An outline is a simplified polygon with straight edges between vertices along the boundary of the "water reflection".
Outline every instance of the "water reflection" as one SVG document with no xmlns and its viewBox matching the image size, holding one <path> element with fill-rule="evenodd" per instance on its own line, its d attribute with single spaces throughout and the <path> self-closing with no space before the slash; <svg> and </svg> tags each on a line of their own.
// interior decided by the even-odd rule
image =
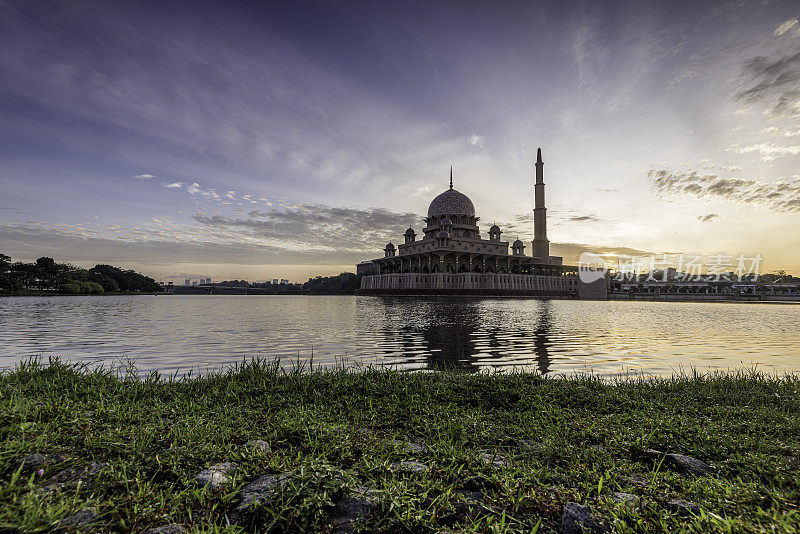
<svg viewBox="0 0 800 534">
<path fill-rule="evenodd" d="M 400 346 L 403 357 L 414 354 L 424 357 L 424 364 L 420 368 L 440 370 L 451 369 L 474 371 L 486 366 L 503 366 L 508 363 L 507 356 L 520 352 L 526 356 L 526 367 L 534 362 L 536 370 L 543 374 L 550 372 L 551 358 L 549 351 L 552 342 L 549 337 L 552 325 L 552 303 L 548 301 L 539 302 L 531 311 L 536 318 L 534 328 L 520 322 L 509 328 L 492 319 L 493 312 L 485 308 L 485 301 L 461 299 L 446 300 L 442 299 L 404 299 L 380 297 L 381 305 L 370 311 L 382 315 L 380 334 L 384 336 L 386 346 Z M 532 352 L 533 362 L 529 361 Z"/>
<path fill-rule="evenodd" d="M 0 367 L 10 367 L 22 359 L 37 355 L 59 355 L 72 361 L 108 363 L 118 358 L 134 358 L 142 371 L 197 372 L 223 367 L 247 357 L 281 358 L 284 362 L 308 359 L 313 351 L 315 367 L 341 364 L 384 365 L 409 370 L 454 368 L 467 371 L 517 368 L 551 375 L 577 371 L 609 376 L 631 374 L 668 375 L 681 369 L 725 369 L 756 365 L 765 372 L 800 372 L 800 306 L 753 304 L 551 301 L 487 299 L 417 299 L 411 298 L 276 296 L 225 296 L 105 297 L 12 297 L 0 299 Z"/>
</svg>

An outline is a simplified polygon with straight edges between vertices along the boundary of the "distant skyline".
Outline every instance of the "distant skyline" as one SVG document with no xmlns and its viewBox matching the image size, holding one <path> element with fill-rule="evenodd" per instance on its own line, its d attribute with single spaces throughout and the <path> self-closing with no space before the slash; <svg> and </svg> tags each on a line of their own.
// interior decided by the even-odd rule
<svg viewBox="0 0 800 534">
<path fill-rule="evenodd" d="M 798 2 L 135 2 L 0 2 L 0 251 L 24 262 L 45 255 L 84 266 L 105 263 L 129 267 L 160 280 L 305 278 L 354 270 L 356 262 L 377 257 L 388 240 L 397 244 L 408 225 L 419 230 L 429 202 L 448 186 L 450 164 L 454 166 L 454 186 L 473 200 L 484 235 L 495 220 L 508 239 L 532 240 L 533 178 L 537 146 L 543 150 L 551 252 L 572 263 L 582 250 L 622 253 L 762 254 L 762 269 L 800 273 L 800 15 Z"/>
</svg>

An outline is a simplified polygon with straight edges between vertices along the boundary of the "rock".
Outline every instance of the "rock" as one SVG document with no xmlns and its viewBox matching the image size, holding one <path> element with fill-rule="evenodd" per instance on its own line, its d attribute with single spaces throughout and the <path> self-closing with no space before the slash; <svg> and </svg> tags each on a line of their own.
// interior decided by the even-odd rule
<svg viewBox="0 0 800 534">
<path fill-rule="evenodd" d="M 665 507 L 669 510 L 682 516 L 698 515 L 700 512 L 700 507 L 695 503 L 679 499 L 672 499 L 666 503 Z"/>
<path fill-rule="evenodd" d="M 52 489 L 74 488 L 80 485 L 85 489 L 91 489 L 94 485 L 94 481 L 102 471 L 108 468 L 108 464 L 104 463 L 93 463 L 82 467 L 74 466 L 64 469 L 51 477 L 49 482 L 46 486 Z"/>
<path fill-rule="evenodd" d="M 667 454 L 665 460 L 672 468 L 682 472 L 690 472 L 696 474 L 707 474 L 712 471 L 711 467 L 703 461 L 692 457 L 679 454 Z"/>
<path fill-rule="evenodd" d="M 215 490 L 220 489 L 230 483 L 230 479 L 229 475 L 236 471 L 236 465 L 229 462 L 223 462 L 221 463 L 215 464 L 206 469 L 199 472 L 195 479 L 197 483 L 203 486 L 209 486 Z"/>
<path fill-rule="evenodd" d="M 183 534 L 187 531 L 183 526 L 176 524 L 170 524 L 157 527 L 149 528 L 143 531 L 142 534 Z"/>
<path fill-rule="evenodd" d="M 235 508 L 229 516 L 231 523 L 235 524 L 240 521 L 244 514 L 255 504 L 260 504 L 269 501 L 281 487 L 287 483 L 289 478 L 288 474 L 267 474 L 259 477 L 244 487 L 240 493 L 241 501 L 239 505 Z"/>
<path fill-rule="evenodd" d="M 582 534 L 588 532 L 600 532 L 601 528 L 591 513 L 590 508 L 573 502 L 570 502 L 565 505 L 562 515 L 560 530 L 561 534 Z"/>
<path fill-rule="evenodd" d="M 64 462 L 70 458 L 70 455 L 66 454 L 45 454 L 33 453 L 25 456 L 20 460 L 16 466 L 16 470 L 22 467 L 22 473 L 29 473 L 40 468 Z"/>
<path fill-rule="evenodd" d="M 630 476 L 632 477 L 625 476 L 621 476 L 620 480 L 624 481 L 634 486 L 645 488 L 649 488 L 653 485 L 646 479 L 642 477 L 638 476 Z"/>
<path fill-rule="evenodd" d="M 428 448 L 426 446 L 416 443 L 412 442 L 408 442 L 400 440 L 393 440 L 388 443 L 403 452 L 417 454 L 425 452 Z"/>
<path fill-rule="evenodd" d="M 515 441 L 520 450 L 524 452 L 530 452 L 537 453 L 542 452 L 545 448 L 544 444 L 536 441 L 523 439 L 520 439 Z"/>
<path fill-rule="evenodd" d="M 392 468 L 403 471 L 408 472 L 418 473 L 427 472 L 430 468 L 426 465 L 420 462 L 411 460 L 409 461 L 405 461 L 393 463 L 391 465 Z"/>
<path fill-rule="evenodd" d="M 354 524 L 359 520 L 367 517 L 373 512 L 375 505 L 368 500 L 360 497 L 347 496 L 335 504 L 332 521 L 334 528 L 334 532 L 341 533 L 348 533 L 353 531 Z"/>
<path fill-rule="evenodd" d="M 498 469 L 508 467 L 510 463 L 507 458 L 495 452 L 489 452 L 486 451 L 479 453 L 478 458 L 482 460 L 486 464 L 493 468 Z"/>
<path fill-rule="evenodd" d="M 672 453 L 666 454 L 660 451 L 652 449 L 646 449 L 641 453 L 646 457 L 655 461 L 659 461 L 664 457 L 664 465 L 680 472 L 685 472 L 697 474 L 707 474 L 712 471 L 711 467 L 706 463 L 698 459 L 685 455 Z"/>
<path fill-rule="evenodd" d="M 359 486 L 350 490 L 350 494 L 367 500 L 374 503 L 378 500 L 378 493 L 375 489 Z"/>
<path fill-rule="evenodd" d="M 271 448 L 268 442 L 261 440 L 251 440 L 244 444 L 244 448 L 252 450 L 259 453 L 266 453 L 270 452 Z"/>
<path fill-rule="evenodd" d="M 80 510 L 74 514 L 61 520 L 56 527 L 56 532 L 67 532 L 86 531 L 94 523 L 96 523 L 99 518 L 99 514 L 96 508 L 92 507 L 87 507 Z"/>
<path fill-rule="evenodd" d="M 638 501 L 639 497 L 633 494 L 622 492 L 614 492 L 612 495 L 612 500 L 616 503 L 621 504 L 632 505 Z"/>
</svg>

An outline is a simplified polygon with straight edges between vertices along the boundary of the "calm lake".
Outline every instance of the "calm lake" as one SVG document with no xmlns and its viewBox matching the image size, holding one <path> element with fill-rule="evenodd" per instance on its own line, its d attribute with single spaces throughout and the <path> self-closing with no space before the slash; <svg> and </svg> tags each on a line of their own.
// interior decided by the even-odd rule
<svg viewBox="0 0 800 534">
<path fill-rule="evenodd" d="M 24 357 L 58 355 L 67 360 L 119 365 L 119 359 L 132 358 L 140 370 L 199 372 L 223 367 L 247 357 L 280 357 L 286 362 L 313 358 L 314 365 L 387 365 L 404 369 L 456 367 L 469 370 L 518 368 L 552 374 L 586 372 L 607 376 L 636 374 L 668 375 L 678 371 L 756 367 L 765 372 L 800 372 L 800 306 L 788 304 L 554 301 L 486 299 L 482 300 L 448 300 L 338 296 L 107 296 L 99 297 L 0 297 L 0 367 L 9 368 Z"/>
</svg>

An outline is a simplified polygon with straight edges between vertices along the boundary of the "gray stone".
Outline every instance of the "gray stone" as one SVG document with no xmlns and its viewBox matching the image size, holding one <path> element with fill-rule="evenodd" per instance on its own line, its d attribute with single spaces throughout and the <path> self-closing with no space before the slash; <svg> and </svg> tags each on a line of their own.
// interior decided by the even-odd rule
<svg viewBox="0 0 800 534">
<path fill-rule="evenodd" d="M 108 464 L 104 463 L 92 463 L 87 466 L 75 466 L 69 467 L 59 472 L 50 478 L 49 482 L 45 487 L 51 490 L 58 489 L 72 489 L 80 486 L 85 489 L 92 489 L 94 486 L 94 481 L 102 471 L 108 468 Z"/>
<path fill-rule="evenodd" d="M 645 488 L 649 488 L 653 485 L 646 479 L 642 477 L 638 476 L 621 476 L 620 479 L 634 486 Z"/>
<path fill-rule="evenodd" d="M 391 464 L 391 467 L 398 470 L 408 472 L 418 473 L 427 472 L 430 468 L 426 465 L 420 462 L 411 460 L 405 461 L 398 462 Z"/>
<path fill-rule="evenodd" d="M 545 448 L 544 444 L 536 441 L 523 439 L 520 439 L 515 441 L 520 450 L 524 452 L 528 452 L 537 453 L 542 452 Z"/>
<path fill-rule="evenodd" d="M 244 444 L 244 448 L 252 450 L 256 452 L 262 453 L 266 453 L 270 452 L 271 448 L 268 442 L 261 440 L 251 440 Z"/>
<path fill-rule="evenodd" d="M 510 463 L 506 457 L 495 452 L 489 451 L 484 451 L 478 454 L 478 458 L 491 467 L 497 469 L 508 467 Z"/>
<path fill-rule="evenodd" d="M 236 465 L 229 462 L 223 462 L 212 465 L 208 468 L 199 472 L 195 479 L 197 483 L 203 486 L 209 486 L 213 489 L 216 490 L 220 489 L 229 484 L 231 480 L 229 475 L 236 471 Z"/>
<path fill-rule="evenodd" d="M 560 526 L 560 532 L 563 534 L 580 534 L 588 532 L 600 532 L 601 530 L 595 518 L 592 516 L 590 508 L 573 502 L 570 502 L 565 505 Z"/>
<path fill-rule="evenodd" d="M 149 528 L 142 532 L 142 534 L 183 534 L 187 531 L 182 525 L 176 524 L 170 524 L 157 527 Z"/>
<path fill-rule="evenodd" d="M 400 440 L 393 440 L 389 442 L 389 443 L 396 448 L 404 452 L 416 454 L 423 453 L 428 449 L 423 445 L 412 442 L 408 442 Z"/>
<path fill-rule="evenodd" d="M 97 477 L 102 471 L 108 468 L 108 464 L 104 463 L 95 463 L 93 462 L 87 466 L 80 467 L 76 466 L 70 467 L 63 470 L 51 477 L 50 481 L 54 483 L 61 483 L 68 482 L 80 479 L 84 479 Z"/>
<path fill-rule="evenodd" d="M 232 523 L 238 523 L 243 516 L 253 505 L 265 503 L 272 499 L 278 490 L 288 482 L 289 478 L 288 474 L 267 474 L 259 477 L 244 487 L 240 493 L 241 501 L 229 516 Z"/>
<path fill-rule="evenodd" d="M 25 456 L 18 462 L 16 469 L 22 468 L 22 473 L 29 473 L 40 468 L 64 462 L 71 457 L 67 454 L 47 454 L 33 453 Z"/>
<path fill-rule="evenodd" d="M 612 500 L 616 503 L 620 504 L 633 505 L 639 498 L 638 496 L 633 494 L 622 492 L 614 492 L 612 495 Z"/>
<path fill-rule="evenodd" d="M 692 457 L 679 454 L 667 454 L 665 460 L 671 467 L 679 471 L 686 472 L 690 472 L 696 474 L 707 474 L 712 471 L 711 467 L 706 463 L 698 459 Z"/>
<path fill-rule="evenodd" d="M 695 503 L 679 499 L 672 499 L 666 503 L 666 508 L 671 511 L 680 515 L 685 516 L 698 515 L 700 512 L 700 507 Z"/>
<path fill-rule="evenodd" d="M 712 471 L 711 467 L 706 463 L 698 459 L 685 455 L 672 453 L 666 454 L 660 451 L 652 449 L 647 449 L 643 451 L 643 455 L 655 461 L 664 459 L 664 465 L 680 472 L 686 472 L 696 474 L 707 474 Z"/>
<path fill-rule="evenodd" d="M 96 508 L 92 507 L 87 507 L 80 510 L 74 514 L 61 520 L 56 527 L 56 532 L 64 532 L 85 531 L 95 523 L 96 523 L 99 518 L 99 514 Z"/>
<path fill-rule="evenodd" d="M 347 496 L 335 504 L 332 516 L 332 523 L 334 527 L 334 532 L 341 533 L 348 533 L 353 531 L 354 524 L 359 520 L 367 518 L 374 511 L 375 505 L 368 500 L 359 497 Z"/>
<path fill-rule="evenodd" d="M 350 494 L 367 500 L 374 503 L 378 500 L 378 492 L 374 489 L 361 486 L 350 489 Z"/>
</svg>

